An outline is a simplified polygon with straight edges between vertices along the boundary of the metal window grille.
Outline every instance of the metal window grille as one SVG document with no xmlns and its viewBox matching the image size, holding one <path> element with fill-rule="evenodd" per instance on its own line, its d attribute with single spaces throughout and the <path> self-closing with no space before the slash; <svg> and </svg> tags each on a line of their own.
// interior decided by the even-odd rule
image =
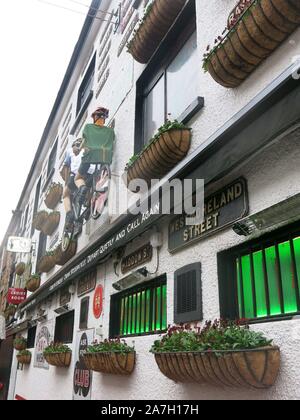
<svg viewBox="0 0 300 420">
<path fill-rule="evenodd" d="M 275 317 L 295 314 L 300 312 L 300 237 L 296 236 L 284 241 L 275 240 L 259 247 L 254 247 L 247 252 L 237 256 L 235 262 L 236 284 L 238 311 L 240 318 L 255 319 Z"/>
<path fill-rule="evenodd" d="M 152 282 L 119 294 L 112 297 L 111 308 L 111 337 L 123 337 L 153 334 L 164 332 L 167 328 L 167 294 L 166 275 Z"/>
</svg>

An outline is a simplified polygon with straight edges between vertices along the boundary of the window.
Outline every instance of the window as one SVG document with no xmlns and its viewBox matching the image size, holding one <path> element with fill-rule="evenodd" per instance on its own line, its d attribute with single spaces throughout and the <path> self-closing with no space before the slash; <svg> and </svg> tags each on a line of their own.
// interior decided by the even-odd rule
<svg viewBox="0 0 300 420">
<path fill-rule="evenodd" d="M 287 237 L 285 228 L 285 236 L 277 235 L 262 241 L 251 243 L 246 247 L 230 253 L 221 254 L 219 261 L 221 306 L 223 312 L 222 317 L 229 318 L 246 318 L 252 320 L 262 320 L 290 316 L 300 313 L 300 232 Z M 229 280 L 226 286 L 226 276 Z"/>
<path fill-rule="evenodd" d="M 33 327 L 28 330 L 27 343 L 27 348 L 29 349 L 33 349 L 35 347 L 35 343 L 36 333 L 37 327 Z"/>
<path fill-rule="evenodd" d="M 110 335 L 112 338 L 144 335 L 149 334 L 155 334 L 163 332 L 167 329 L 167 295 L 166 276 L 163 276 L 151 282 L 113 296 L 111 300 L 110 323 Z"/>
<path fill-rule="evenodd" d="M 49 157 L 47 171 L 47 179 L 52 176 L 53 172 L 53 171 L 55 168 L 55 166 L 57 154 L 58 141 L 57 140 L 55 144 L 53 147 Z"/>
<path fill-rule="evenodd" d="M 159 127 L 163 125 L 168 119 L 173 120 L 177 119 L 184 122 L 189 121 L 194 114 L 203 106 L 203 98 L 198 98 L 199 86 L 198 68 L 199 60 L 197 49 L 196 17 L 195 4 L 195 0 L 190 0 L 184 9 L 176 25 L 171 30 L 167 38 L 160 47 L 156 55 L 139 80 L 137 86 L 137 99 L 136 110 L 137 114 L 136 127 L 136 139 L 135 152 L 138 153 L 151 139 Z"/>
<path fill-rule="evenodd" d="M 40 178 L 37 185 L 35 193 L 35 197 L 33 213 L 33 217 L 34 217 L 38 210 L 40 194 L 41 190 L 41 178 Z M 35 230 L 33 226 L 32 225 L 31 236 L 33 236 Z"/>
<path fill-rule="evenodd" d="M 81 300 L 80 319 L 79 329 L 81 330 L 85 330 L 88 328 L 88 324 L 89 306 L 89 297 Z"/>
<path fill-rule="evenodd" d="M 30 205 L 28 205 L 25 211 L 24 219 L 23 220 L 23 224 L 22 235 L 25 235 L 26 231 L 27 224 L 28 220 L 29 206 Z"/>
<path fill-rule="evenodd" d="M 200 262 L 195 264 L 189 265 L 175 272 L 175 284 L 174 315 L 174 322 L 178 324 L 188 322 L 203 320 L 202 307 L 202 295 L 201 272 L 201 266 Z"/>
<path fill-rule="evenodd" d="M 45 255 L 47 247 L 47 236 L 42 232 L 40 232 L 39 239 L 38 247 L 37 258 L 37 262 Z"/>
<path fill-rule="evenodd" d="M 56 318 L 55 337 L 55 342 L 61 343 L 70 344 L 73 342 L 74 320 L 74 311 L 71 311 L 71 312 Z"/>
<path fill-rule="evenodd" d="M 91 93 L 93 87 L 95 71 L 96 58 L 96 54 L 95 54 L 91 62 L 82 82 L 78 92 L 77 109 L 76 115 L 78 115 L 80 111 L 87 101 Z"/>
</svg>

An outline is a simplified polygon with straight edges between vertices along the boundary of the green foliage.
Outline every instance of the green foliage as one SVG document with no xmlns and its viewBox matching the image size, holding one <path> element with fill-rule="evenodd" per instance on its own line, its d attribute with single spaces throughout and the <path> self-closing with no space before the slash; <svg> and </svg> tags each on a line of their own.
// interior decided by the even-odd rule
<svg viewBox="0 0 300 420">
<path fill-rule="evenodd" d="M 217 320 L 207 322 L 203 328 L 198 327 L 192 328 L 190 325 L 169 327 L 167 334 L 160 340 L 155 341 L 150 351 L 154 353 L 181 352 L 197 352 L 212 351 L 218 353 L 218 351 L 228 351 L 252 349 L 270 346 L 273 340 L 268 340 L 262 333 L 251 331 L 248 325 L 243 321 L 230 322 Z"/>
<path fill-rule="evenodd" d="M 71 353 L 72 351 L 69 347 L 61 343 L 53 343 L 53 342 L 46 348 L 45 348 L 43 353 L 46 354 L 63 353 Z"/>
<path fill-rule="evenodd" d="M 19 356 L 31 356 L 31 352 L 28 350 L 23 350 L 19 352 L 18 355 Z"/>
<path fill-rule="evenodd" d="M 38 281 L 41 277 L 40 274 L 36 273 L 30 275 L 30 279 L 34 280 L 32 279 L 38 279 Z"/>
<path fill-rule="evenodd" d="M 157 132 L 152 139 L 150 139 L 149 143 L 146 145 L 144 147 L 140 153 L 135 155 L 131 157 L 125 168 L 125 171 L 129 171 L 128 170 L 152 144 L 158 140 L 161 136 L 163 134 L 172 130 L 189 130 L 191 129 L 187 127 L 182 123 L 181 123 L 176 120 L 173 121 L 167 120 L 167 122 L 159 128 Z"/>
<path fill-rule="evenodd" d="M 16 337 L 14 340 L 13 345 L 16 346 L 24 345 L 27 346 L 27 340 L 23 337 Z"/>
<path fill-rule="evenodd" d="M 107 353 L 109 352 L 126 354 L 127 353 L 131 353 L 135 351 L 133 347 L 128 346 L 126 342 L 119 339 L 115 339 L 117 340 L 105 340 L 102 342 L 94 341 L 87 349 L 87 353 Z"/>
</svg>

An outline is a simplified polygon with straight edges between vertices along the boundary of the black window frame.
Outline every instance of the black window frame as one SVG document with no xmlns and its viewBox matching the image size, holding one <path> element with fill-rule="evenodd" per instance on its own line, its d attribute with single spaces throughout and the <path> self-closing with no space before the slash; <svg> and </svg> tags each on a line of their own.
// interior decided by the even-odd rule
<svg viewBox="0 0 300 420">
<path fill-rule="evenodd" d="M 47 170 L 47 180 L 53 176 L 53 170 L 55 170 L 55 165 L 57 157 L 58 147 L 58 139 L 57 139 L 54 144 L 52 148 L 48 159 Z"/>
<path fill-rule="evenodd" d="M 79 328 L 81 330 L 87 330 L 88 328 L 89 313 L 90 297 L 86 297 L 82 299 L 80 303 L 80 309 Z"/>
<path fill-rule="evenodd" d="M 167 292 L 167 275 L 162 275 L 157 278 L 150 281 L 147 281 L 132 288 L 126 290 L 122 292 L 111 296 L 110 311 L 109 335 L 112 340 L 113 339 L 121 337 L 126 339 L 132 337 L 139 337 L 162 334 L 166 332 L 168 328 L 153 331 L 133 334 L 129 334 L 123 335 L 121 333 L 121 303 L 123 298 L 127 296 L 131 296 L 147 290 L 153 290 L 157 287 L 166 287 L 166 294 Z M 153 317 L 149 314 L 149 328 L 153 321 Z M 153 295 L 150 291 L 151 296 L 149 309 L 153 303 Z M 163 317 L 162 310 L 163 312 L 162 304 L 160 304 L 161 312 L 161 326 Z M 143 318 L 146 326 L 146 319 L 148 316 L 144 315 L 141 319 Z M 167 294 L 166 296 L 166 311 L 167 309 Z M 135 319 L 137 319 L 137 314 L 135 314 Z M 166 324 L 167 322 L 167 313 L 166 315 Z M 145 313 L 146 311 L 146 304 L 145 306 Z"/>
<path fill-rule="evenodd" d="M 42 177 L 40 177 L 36 187 L 35 194 L 34 206 L 33 211 L 33 218 L 34 218 L 37 212 L 39 207 L 39 203 L 41 191 L 42 183 Z M 31 234 L 32 237 L 35 231 L 35 229 L 32 223 Z"/>
<path fill-rule="evenodd" d="M 137 154 L 144 148 L 144 102 L 145 96 L 150 93 L 153 88 L 166 73 L 169 66 L 176 57 L 193 34 L 197 30 L 196 17 L 196 5 L 195 0 L 189 0 L 181 12 L 175 23 L 171 28 L 169 32 L 160 45 L 157 51 L 148 64 L 143 73 L 137 82 L 136 107 L 135 138 L 134 153 Z M 177 120 L 186 124 L 204 107 L 204 98 L 195 96 L 195 100 L 190 105 L 182 114 Z M 165 82 L 164 110 L 165 108 L 165 123 L 168 119 L 167 110 L 167 88 Z"/>
<path fill-rule="evenodd" d="M 91 61 L 87 69 L 80 86 L 78 90 L 77 98 L 76 113 L 76 117 L 77 117 L 82 109 L 86 105 L 87 101 L 91 102 L 90 101 L 91 92 L 93 92 L 93 89 L 92 89 L 95 77 L 96 71 L 96 53 L 95 53 L 91 60 Z M 86 94 L 88 87 L 91 87 L 88 93 Z"/>
<path fill-rule="evenodd" d="M 39 235 L 38 247 L 37 256 L 37 262 L 45 255 L 47 248 L 47 239 L 48 237 L 41 231 Z"/>
<path fill-rule="evenodd" d="M 275 230 L 270 233 L 263 234 L 258 238 L 253 239 L 231 249 L 218 253 L 217 257 L 218 261 L 218 273 L 219 293 L 220 313 L 221 319 L 235 320 L 240 319 L 238 297 L 236 269 L 236 260 L 239 255 L 247 255 L 249 251 L 254 252 L 271 247 L 279 243 L 285 242 L 300 236 L 300 221 L 292 224 Z M 269 315 L 266 317 L 248 319 L 249 324 L 257 324 L 290 320 L 296 316 L 300 315 L 300 295 L 298 292 L 297 300 L 297 304 L 299 311 L 291 314 L 273 315 Z"/>
<path fill-rule="evenodd" d="M 27 338 L 27 348 L 30 349 L 34 349 L 35 347 L 35 343 L 37 328 L 36 326 L 35 326 L 28 329 Z"/>
<path fill-rule="evenodd" d="M 75 314 L 75 310 L 71 311 L 70 311 L 63 315 L 56 317 L 54 340 L 57 343 L 68 344 L 72 344 L 74 339 Z"/>
</svg>

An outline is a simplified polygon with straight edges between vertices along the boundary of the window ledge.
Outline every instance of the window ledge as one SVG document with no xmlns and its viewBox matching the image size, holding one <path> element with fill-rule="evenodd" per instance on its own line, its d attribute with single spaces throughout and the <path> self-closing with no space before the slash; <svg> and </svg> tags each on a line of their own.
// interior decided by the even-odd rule
<svg viewBox="0 0 300 420">
<path fill-rule="evenodd" d="M 201 110 L 204 106 L 204 98 L 202 97 L 197 97 L 191 104 L 181 115 L 178 119 L 178 121 L 184 124 L 186 124 Z"/>
<path fill-rule="evenodd" d="M 70 132 L 71 135 L 74 135 L 78 126 L 91 101 L 94 95 L 93 89 L 92 91 L 91 89 L 90 93 L 82 107 L 77 115 L 76 120 Z"/>
</svg>

